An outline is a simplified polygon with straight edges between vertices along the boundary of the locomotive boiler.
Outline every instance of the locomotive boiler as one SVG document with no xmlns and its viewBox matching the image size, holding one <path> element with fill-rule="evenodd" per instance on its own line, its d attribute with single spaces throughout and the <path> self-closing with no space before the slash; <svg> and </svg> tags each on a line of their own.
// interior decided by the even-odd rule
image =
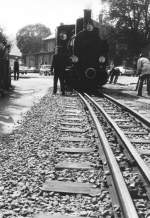
<svg viewBox="0 0 150 218">
<path fill-rule="evenodd" d="M 67 30 L 71 31 L 71 27 L 67 26 L 61 26 L 62 31 L 63 32 L 59 31 L 57 38 L 64 34 L 64 39 L 62 44 L 57 39 L 57 46 L 59 50 L 63 48 L 63 53 L 66 57 L 66 69 L 65 76 L 67 84 L 77 89 L 84 90 L 94 90 L 103 85 L 107 82 L 108 77 L 106 69 L 108 52 L 108 45 L 106 40 L 102 40 L 99 35 L 99 28 L 95 27 L 94 22 L 91 18 L 91 10 L 84 10 L 84 18 L 78 18 L 75 27 L 75 35 L 67 34 Z"/>
</svg>

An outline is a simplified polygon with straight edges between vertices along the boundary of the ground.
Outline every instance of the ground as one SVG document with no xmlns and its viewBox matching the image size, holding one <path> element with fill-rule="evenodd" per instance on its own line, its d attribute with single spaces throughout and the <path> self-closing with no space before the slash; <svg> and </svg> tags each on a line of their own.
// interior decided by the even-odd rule
<svg viewBox="0 0 150 218">
<path fill-rule="evenodd" d="M 27 75 L 21 75 L 21 78 L 17 81 L 12 80 L 12 90 L 8 93 L 7 93 L 5 97 L 0 97 L 0 134 L 6 134 L 11 132 L 18 124 L 25 114 L 35 103 L 39 102 L 42 97 L 47 93 L 49 88 L 53 86 L 53 76 L 48 77 L 40 76 L 37 74 L 29 74 Z M 145 117 L 150 120 L 149 109 L 150 111 L 150 96 L 147 96 L 146 88 L 144 85 L 143 97 L 137 97 L 137 91 L 135 91 L 136 83 L 138 79 L 137 77 L 120 76 L 118 80 L 117 84 L 111 84 L 107 83 L 103 88 L 105 92 L 116 98 L 123 103 L 129 106 L 131 106 L 136 110 L 140 112 Z"/>
<path fill-rule="evenodd" d="M 0 134 L 3 134 L 10 133 L 12 130 L 18 123 L 29 109 L 36 103 L 47 93 L 49 88 L 52 87 L 53 78 L 51 77 L 39 77 L 38 74 L 31 74 L 20 78 L 17 82 L 12 79 L 12 88 L 4 97 L 0 97 Z"/>
<path fill-rule="evenodd" d="M 120 76 L 117 82 L 117 84 L 111 84 L 107 83 L 103 88 L 104 91 L 108 94 L 120 101 L 120 102 L 133 109 L 137 111 L 144 117 L 150 121 L 150 112 L 149 114 L 150 108 L 150 96 L 147 95 L 146 86 L 147 85 L 144 85 L 143 90 L 143 96 L 141 97 L 137 96 L 137 91 L 135 91 L 136 85 L 138 78 L 139 77 L 134 77 Z"/>
</svg>

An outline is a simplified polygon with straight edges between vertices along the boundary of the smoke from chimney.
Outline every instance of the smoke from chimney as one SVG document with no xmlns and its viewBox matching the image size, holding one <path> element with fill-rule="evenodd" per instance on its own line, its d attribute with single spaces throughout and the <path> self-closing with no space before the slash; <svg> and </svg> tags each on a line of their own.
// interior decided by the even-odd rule
<svg viewBox="0 0 150 218">
<path fill-rule="evenodd" d="M 84 8 L 88 10 L 91 10 L 92 12 L 92 19 L 97 19 L 97 16 L 98 18 L 100 13 L 103 13 L 104 10 L 108 10 L 110 4 L 110 0 L 86 0 L 86 3 L 84 4 Z"/>
<path fill-rule="evenodd" d="M 91 0 L 88 0 L 88 3 L 87 1 L 84 7 L 85 8 L 90 10 L 91 8 L 92 10 L 92 4 Z"/>
</svg>

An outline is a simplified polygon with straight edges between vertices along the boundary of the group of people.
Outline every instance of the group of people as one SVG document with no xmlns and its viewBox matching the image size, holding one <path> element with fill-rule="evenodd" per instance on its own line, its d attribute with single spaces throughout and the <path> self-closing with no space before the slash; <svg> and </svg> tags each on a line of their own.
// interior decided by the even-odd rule
<svg viewBox="0 0 150 218">
<path fill-rule="evenodd" d="M 146 83 L 147 87 L 147 94 L 150 95 L 150 52 L 146 51 L 144 51 L 144 52 L 140 54 L 139 59 L 137 61 L 137 66 L 136 75 L 140 76 L 139 77 L 136 87 L 137 94 L 138 96 L 142 96 L 142 91 L 144 83 Z M 113 66 L 109 73 L 109 83 L 114 83 L 115 85 L 121 72 L 118 67 Z"/>
<path fill-rule="evenodd" d="M 139 77 L 138 82 L 136 88 L 137 94 L 138 96 L 142 96 L 142 94 L 143 84 L 146 83 L 147 85 L 147 94 L 150 95 L 150 52 L 146 51 L 144 51 L 140 56 L 138 60 L 137 61 L 137 68 L 136 73 Z M 54 55 L 51 68 L 51 71 L 54 71 L 54 79 L 53 94 L 56 94 L 57 90 L 57 86 L 58 78 L 60 82 L 60 86 L 62 95 L 66 94 L 65 93 L 65 84 L 64 80 L 65 76 L 65 71 L 66 63 L 65 56 L 59 52 Z M 115 65 L 112 65 L 112 67 L 109 73 L 109 83 L 114 83 L 115 85 L 121 72 Z"/>
<path fill-rule="evenodd" d="M 137 74 L 139 77 L 138 82 L 136 87 L 137 93 L 138 96 L 142 96 L 142 91 L 144 82 L 146 82 L 147 86 L 147 94 L 150 95 L 150 61 L 148 57 L 144 53 L 140 55 L 140 57 L 137 62 Z M 59 54 L 55 54 L 53 58 L 52 66 L 51 67 L 51 71 L 54 71 L 54 79 L 53 94 L 56 94 L 57 90 L 57 86 L 58 78 L 60 82 L 60 86 L 62 95 L 65 95 L 65 84 L 64 80 L 65 64 L 65 59 L 63 55 Z M 114 83 L 115 85 L 121 72 L 118 67 L 113 66 L 109 73 L 109 83 Z"/>
</svg>

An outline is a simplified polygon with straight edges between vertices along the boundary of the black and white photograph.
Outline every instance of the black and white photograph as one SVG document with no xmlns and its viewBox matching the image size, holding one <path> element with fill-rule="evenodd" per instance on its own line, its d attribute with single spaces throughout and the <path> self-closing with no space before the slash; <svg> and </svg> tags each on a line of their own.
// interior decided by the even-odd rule
<svg viewBox="0 0 150 218">
<path fill-rule="evenodd" d="M 150 218 L 150 0 L 0 0 L 0 218 Z"/>
</svg>

